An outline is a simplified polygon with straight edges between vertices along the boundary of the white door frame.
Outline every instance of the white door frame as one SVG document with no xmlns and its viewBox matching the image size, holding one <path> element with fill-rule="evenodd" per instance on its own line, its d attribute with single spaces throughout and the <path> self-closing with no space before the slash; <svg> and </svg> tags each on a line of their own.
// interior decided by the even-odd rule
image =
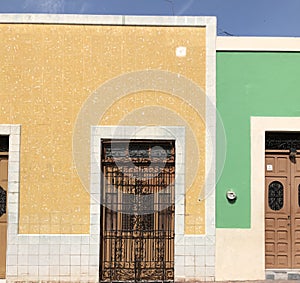
<svg viewBox="0 0 300 283">
<path fill-rule="evenodd" d="M 300 117 L 251 117 L 251 230 L 253 234 L 253 241 L 255 241 L 257 245 L 257 251 L 253 251 L 257 259 L 257 268 L 260 273 L 265 271 L 265 193 L 264 186 L 265 188 L 265 133 L 268 131 L 274 131 L 278 132 L 283 131 L 300 131 Z"/>
</svg>

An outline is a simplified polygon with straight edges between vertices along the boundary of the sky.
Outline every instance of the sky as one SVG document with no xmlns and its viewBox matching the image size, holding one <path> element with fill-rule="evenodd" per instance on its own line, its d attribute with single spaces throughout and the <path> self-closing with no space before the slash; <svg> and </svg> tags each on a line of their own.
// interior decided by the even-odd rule
<svg viewBox="0 0 300 283">
<path fill-rule="evenodd" d="M 0 13 L 37 13 L 68 14 L 131 15 L 165 15 L 188 16 L 217 16 L 217 31 L 218 35 L 229 36 L 281 36 L 300 37 L 300 0 L 195 0 L 0 0 Z"/>
</svg>

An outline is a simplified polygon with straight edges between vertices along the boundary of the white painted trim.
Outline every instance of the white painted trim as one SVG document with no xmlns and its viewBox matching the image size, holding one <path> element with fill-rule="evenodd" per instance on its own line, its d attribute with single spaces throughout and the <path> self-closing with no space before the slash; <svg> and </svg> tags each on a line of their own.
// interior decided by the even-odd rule
<svg viewBox="0 0 300 283">
<path fill-rule="evenodd" d="M 208 16 L 138 16 L 112 15 L 89 15 L 67 14 L 0 14 L 0 23 L 21 23 L 44 24 L 67 24 L 100 25 L 132 25 L 177 26 L 207 26 L 216 27 L 216 17 Z M 300 37 L 242 37 L 218 36 L 216 39 L 216 50 L 219 51 L 287 51 L 295 52 L 300 51 Z"/>
<path fill-rule="evenodd" d="M 101 173 L 101 139 L 117 139 L 132 140 L 136 139 L 169 140 L 175 140 L 175 146 L 176 157 L 175 166 L 175 240 L 174 238 L 175 250 L 174 254 L 175 262 L 174 271 L 175 277 L 175 281 L 182 276 L 181 271 L 184 266 L 181 266 L 179 260 L 183 255 L 177 251 L 179 251 L 178 247 L 184 239 L 184 230 L 185 184 L 184 175 L 185 177 L 185 127 L 179 127 L 163 126 L 151 127 L 143 126 L 139 127 L 131 126 L 93 126 L 91 130 L 91 189 L 90 193 L 91 199 L 91 216 L 92 226 L 98 227 L 98 233 L 94 235 L 98 240 L 97 250 L 100 250 L 100 215 L 101 185 L 103 177 Z"/>
<path fill-rule="evenodd" d="M 207 26 L 206 37 L 206 108 L 205 114 L 206 132 L 206 146 L 205 168 L 206 172 L 205 187 L 206 202 L 205 207 L 205 213 L 206 217 L 205 222 L 206 236 L 210 238 L 211 242 L 215 247 L 215 190 L 216 186 L 215 182 L 216 178 L 216 37 L 217 23 L 215 19 L 211 24 Z"/>
<path fill-rule="evenodd" d="M 167 26 L 167 25 L 174 26 L 206 26 L 209 24 L 213 24 L 217 21 L 215 17 L 191 16 L 136 16 L 114 15 L 89 15 L 67 14 L 0 14 L 0 23 L 22 23 L 45 24 L 79 24 L 86 25 L 84 24 L 95 25 L 144 25 Z"/>
<path fill-rule="evenodd" d="M 258 268 L 260 274 L 265 271 L 265 252 L 264 248 L 265 244 L 265 229 L 264 225 L 265 219 L 265 213 L 264 209 L 265 201 L 265 194 L 264 190 L 265 184 L 265 131 L 300 131 L 300 117 L 251 117 L 251 228 L 253 232 L 253 239 L 256 239 L 257 244 L 257 248 L 260 252 L 260 256 L 256 255 L 258 260 L 257 270 Z M 248 234 L 247 239 L 251 239 L 251 238 Z M 243 254 L 242 250 L 238 251 Z M 249 259 L 249 254 L 247 256 Z"/>
<path fill-rule="evenodd" d="M 8 177 L 7 200 L 7 208 L 8 212 L 7 223 L 7 246 L 6 269 L 6 278 L 8 278 L 8 264 L 9 266 L 8 256 L 10 251 L 10 247 L 11 233 L 16 231 L 16 224 L 18 217 L 18 209 L 19 189 L 20 165 L 19 167 L 20 159 L 20 142 L 21 126 L 12 124 L 0 124 L 0 135 L 9 135 L 9 147 L 8 170 Z M 5 282 L 5 280 L 1 280 L 0 282 Z"/>
<path fill-rule="evenodd" d="M 274 51 L 281 52 L 279 51 L 286 52 L 300 52 L 300 37 L 236 37 L 222 36 L 218 36 L 216 41 L 217 45 L 217 51 L 270 51 L 270 52 Z"/>
</svg>

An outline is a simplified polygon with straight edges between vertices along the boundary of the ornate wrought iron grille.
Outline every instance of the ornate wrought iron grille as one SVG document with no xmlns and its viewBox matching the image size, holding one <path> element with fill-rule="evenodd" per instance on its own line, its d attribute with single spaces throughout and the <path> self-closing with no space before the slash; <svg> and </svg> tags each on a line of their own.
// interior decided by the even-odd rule
<svg viewBox="0 0 300 283">
<path fill-rule="evenodd" d="M 268 192 L 268 200 L 269 206 L 272 210 L 276 211 L 281 210 L 284 204 L 284 189 L 282 183 L 278 181 L 274 181 L 269 185 Z"/>
<path fill-rule="evenodd" d="M 174 219 L 175 167 L 175 146 L 174 141 L 127 141 L 109 140 L 102 142 L 102 175 L 101 208 L 101 239 L 100 262 L 100 282 L 107 282 L 146 282 L 153 281 L 174 282 Z"/>
<path fill-rule="evenodd" d="M 0 136 L 0 152 L 8 152 L 9 150 L 9 137 L 7 136 Z"/>
<path fill-rule="evenodd" d="M 298 149 L 300 149 L 300 132 L 266 132 L 265 139 L 265 149 L 268 150 L 274 149 L 275 150 L 289 150 L 293 148 Z"/>
<path fill-rule="evenodd" d="M 0 186 L 0 217 L 4 214 L 6 213 L 6 196 L 7 194 L 5 190 Z"/>
</svg>

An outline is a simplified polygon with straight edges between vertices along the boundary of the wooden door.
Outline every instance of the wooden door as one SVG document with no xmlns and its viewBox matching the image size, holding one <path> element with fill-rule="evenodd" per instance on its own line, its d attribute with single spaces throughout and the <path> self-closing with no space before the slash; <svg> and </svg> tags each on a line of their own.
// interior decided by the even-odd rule
<svg viewBox="0 0 300 283">
<path fill-rule="evenodd" d="M 296 156 L 296 159 L 290 159 L 288 151 L 284 150 L 280 151 L 266 153 L 265 162 L 265 250 L 265 256 L 266 268 L 285 268 L 300 269 L 300 157 Z"/>
<path fill-rule="evenodd" d="M 266 176 L 265 181 L 265 254 L 266 268 L 289 268 L 291 265 L 291 257 L 290 253 L 291 249 L 290 211 L 290 163 L 288 155 L 272 154 L 274 155 L 266 155 L 265 162 L 266 169 L 265 176 Z"/>
<path fill-rule="evenodd" d="M 6 274 L 6 256 L 7 236 L 7 197 L 8 171 L 8 155 L 4 153 L 1 152 L 0 155 L 0 279 L 1 279 L 5 278 Z"/>
<path fill-rule="evenodd" d="M 291 236 L 292 248 L 291 252 L 292 264 L 292 268 L 296 269 L 300 269 L 300 156 L 296 156 L 295 162 L 291 162 Z"/>
</svg>

